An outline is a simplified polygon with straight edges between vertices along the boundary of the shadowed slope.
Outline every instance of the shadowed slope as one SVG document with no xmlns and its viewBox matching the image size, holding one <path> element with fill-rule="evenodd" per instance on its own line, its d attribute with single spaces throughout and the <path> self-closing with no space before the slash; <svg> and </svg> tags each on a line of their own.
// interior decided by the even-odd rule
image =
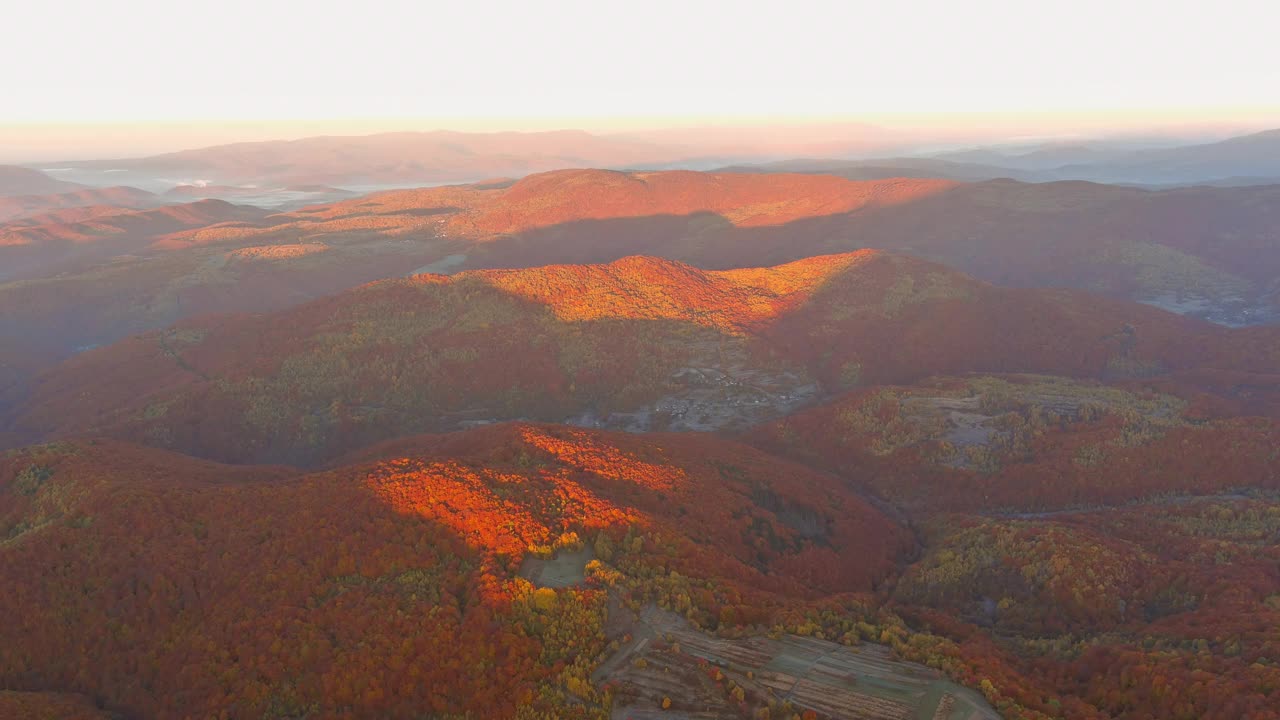
<svg viewBox="0 0 1280 720">
<path fill-rule="evenodd" d="M 117 715 L 103 711 L 87 698 L 79 695 L 51 693 L 0 691 L 0 717 L 27 720 L 119 720 Z"/>
<path fill-rule="evenodd" d="M 55 194 L 0 197 L 0 222 L 7 222 L 28 217 L 27 224 L 40 224 L 51 221 L 73 222 L 77 216 L 67 211 L 74 208 L 98 208 L 99 214 L 105 208 L 139 209 L 161 204 L 160 199 L 151 193 L 131 187 L 117 186 L 102 188 L 88 188 L 71 192 Z M 85 210 L 81 213 L 88 213 L 93 211 Z M 35 216 L 46 216 L 39 219 Z"/>
<path fill-rule="evenodd" d="M 1027 184 L 998 182 L 958 185 L 937 181 L 854 182 L 827 176 L 689 173 L 621 173 L 589 170 L 546 173 L 518 181 L 392 192 L 241 222 L 215 224 L 155 237 L 142 248 L 125 247 L 141 256 L 99 256 L 127 235 L 110 234 L 84 245 L 65 242 L 9 248 L 10 254 L 38 256 L 55 248 L 84 258 L 84 265 L 53 263 L 61 275 L 37 283 L 0 285 L 0 338 L 19 338 L 63 354 L 203 313 L 278 309 L 380 277 L 399 276 L 416 271 L 455 272 L 469 268 L 538 266 L 551 262 L 600 263 L 640 253 L 683 261 L 704 268 L 767 265 L 860 247 L 881 247 L 942 261 L 995 283 L 1013 286 L 1071 286 L 1233 324 L 1264 323 L 1272 319 L 1280 257 L 1269 237 L 1275 225 L 1276 188 L 1200 188 L 1155 192 L 1078 183 Z M 16 255 L 0 269 L 0 276 L 24 271 Z M 7 308 L 25 308 L 21 315 L 4 316 Z"/>
<path fill-rule="evenodd" d="M 936 180 L 890 180 L 860 183 L 821 175 L 759 175 L 686 172 L 627 173 L 601 170 L 562 170 L 533 175 L 514 182 L 489 182 L 473 185 L 390 191 L 352 200 L 310 207 L 272 217 L 271 226 L 187 233 L 172 242 L 191 245 L 237 240 L 252 236 L 270 238 L 285 232 L 302 232 L 317 236 L 363 230 L 403 235 L 424 227 L 435 227 L 469 244 L 583 221 L 716 215 L 733 227 L 775 227 L 798 219 L 849 213 L 868 208 L 902 204 L 946 190 L 955 184 Z M 553 255 L 565 251 L 557 244 L 545 244 L 544 251 Z M 638 253 L 643 247 L 632 247 L 621 255 Z M 596 255 L 593 260 L 613 260 L 615 256 Z"/>
<path fill-rule="evenodd" d="M 166 235 L 190 228 L 258 220 L 267 214 L 256 208 L 234 205 L 218 200 L 206 200 L 193 203 L 141 210 L 102 211 L 83 218 L 54 216 L 31 218 L 0 225 L 0 281 L 22 278 L 37 278 L 70 271 L 82 271 L 113 258 L 141 252 Z"/>
<path fill-rule="evenodd" d="M 256 208 L 235 205 L 217 200 L 205 200 L 192 203 L 142 210 L 131 210 L 106 217 L 89 219 L 77 222 L 56 222 L 60 218 L 50 217 L 47 222 L 36 223 L 29 220 L 10 224 L 0 236 L 0 242 L 7 246 L 37 245 L 58 242 L 91 243 L 110 236 L 126 235 L 135 240 L 141 240 L 197 226 L 205 226 L 224 222 L 256 220 L 264 216 L 264 212 Z"/>
<path fill-rule="evenodd" d="M 402 236 L 432 228 L 455 240 L 464 267 L 516 267 L 558 262 L 604 262 L 632 254 L 658 255 L 712 269 L 774 264 L 814 255 L 869 247 L 907 252 L 943 262 L 990 281 L 1013 286 L 1073 287 L 1146 302 L 1232 324 L 1255 324 L 1273 319 L 1280 260 L 1272 235 L 1280 202 L 1280 186 L 1178 189 L 1157 192 L 1079 182 L 1029 184 L 1003 180 L 963 185 L 937 179 L 852 181 L 830 175 L 666 172 L 640 174 L 576 169 L 531 176 L 509 185 L 495 184 L 391 192 L 277 216 L 272 227 L 193 232 L 174 241 L 197 244 L 258 237 L 264 241 L 282 234 L 368 232 Z"/>
<path fill-rule="evenodd" d="M 16 166 L 0 165 L 0 196 L 11 196 L 63 193 L 79 190 L 85 186 L 74 183 L 57 180 L 40 171 Z"/>
<path fill-rule="evenodd" d="M 57 435 L 93 431 L 155 443 L 225 460 L 313 462 L 385 437 L 498 419 L 533 418 L 638 429 L 673 427 L 704 429 L 740 427 L 784 413 L 824 393 L 864 384 L 912 381 L 928 375 L 975 371 L 1030 372 L 1112 379 L 1142 377 L 1198 367 L 1263 373 L 1280 359 L 1280 340 L 1272 330 L 1226 330 L 1150 308 L 1068 293 L 997 288 L 917 259 L 866 251 L 753 270 L 703 271 L 664 259 L 630 258 L 606 265 L 472 272 L 384 281 L 276 314 L 213 319 L 136 337 L 77 357 L 38 379 L 12 430 Z"/>
</svg>

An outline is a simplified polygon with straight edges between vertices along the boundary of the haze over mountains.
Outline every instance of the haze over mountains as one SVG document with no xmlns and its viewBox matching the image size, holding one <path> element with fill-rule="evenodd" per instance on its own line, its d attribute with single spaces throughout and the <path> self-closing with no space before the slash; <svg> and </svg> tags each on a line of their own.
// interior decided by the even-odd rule
<svg viewBox="0 0 1280 720">
<path fill-rule="evenodd" d="M 696 128 L 605 134 L 577 131 L 473 133 L 445 131 L 387 133 L 363 136 L 332 136 L 223 145 L 145 157 L 28 164 L 28 168 L 49 168 L 60 180 L 94 185 L 129 184 L 160 192 L 181 183 L 263 187 L 301 185 L 399 186 L 474 181 L 492 177 L 516 176 L 562 168 L 662 169 L 667 168 L 708 169 L 733 163 L 788 162 L 782 166 L 794 170 L 814 167 L 887 176 L 914 175 L 970 180 L 1010 177 L 1032 181 L 1083 180 L 1153 186 L 1205 184 L 1260 184 L 1280 180 L 1280 129 L 1206 142 L 1197 137 L 1119 140 L 1103 136 L 1018 146 L 991 144 L 940 150 L 922 133 L 902 133 L 862 123 L 789 128 Z M 821 158 L 825 161 L 798 161 L 793 158 Z"/>
<path fill-rule="evenodd" d="M 0 165 L 0 196 L 29 195 L 38 195 L 71 192 L 84 187 L 75 183 L 58 180 L 35 169 L 4 165 Z"/>
<path fill-rule="evenodd" d="M 194 178 L 222 184 L 305 184 L 406 185 L 479 180 L 488 177 L 519 175 L 566 167 L 610 167 L 672 163 L 689 159 L 688 151 L 637 141 L 602 137 L 579 131 L 531 133 L 469 133 L 438 131 L 417 133 L 390 133 L 366 136 L 305 138 L 297 140 L 237 144 L 171 153 L 147 158 L 58 163 L 81 177 L 93 172 L 119 174 L 122 178 L 141 177 Z"/>
<path fill-rule="evenodd" d="M 1015 287 L 1069 287 L 1146 303 L 1232 325 L 1264 324 L 1275 321 L 1280 260 L 1275 237 L 1277 198 L 1275 186 L 1154 191 L 1081 183 L 955 182 L 923 179 L 853 181 L 822 175 L 662 172 L 555 171 L 515 181 L 389 192 L 277 214 L 215 200 L 142 209 L 97 205 L 46 212 L 1 224 L 0 337 L 55 357 L 207 312 L 275 310 L 379 278 L 490 267 L 523 267 L 554 263 L 598 263 L 643 253 L 711 269 L 760 266 L 864 248 L 883 248 L 939 261 L 988 281 Z M 103 190 L 109 200 L 148 207 L 159 199 L 136 190 Z M 26 204 L 32 209 L 94 200 L 84 192 Z"/>
<path fill-rule="evenodd" d="M 1280 720 L 1280 183 L 1277 131 L 1230 138 L 1106 136 L 974 144 L 865 124 L 809 128 L 698 128 L 604 134 L 412 132 L 233 144 L 146 157 L 0 168 L 0 583 L 0 716 L 145 720 L 193 717 L 352 718 L 991 720 Z"/>
<path fill-rule="evenodd" d="M 1205 185 L 1229 186 L 1274 184 L 1280 181 L 1280 130 L 1271 130 L 1210 143 L 1185 143 L 1170 147 L 1132 148 L 1103 141 L 1061 142 L 1011 148 L 1005 146 L 983 147 L 910 156 L 876 157 L 852 160 L 820 159 L 794 159 L 746 166 L 746 171 L 823 172 L 859 179 L 900 176 L 945 178 L 967 181 L 1007 178 L 1033 182 L 1075 180 L 1152 187 Z"/>
<path fill-rule="evenodd" d="M 7 222 L 28 217 L 70 209 L 83 209 L 81 216 L 110 210 L 146 208 L 161 202 L 154 194 L 135 188 L 120 186 L 99 188 L 87 188 L 61 193 L 0 196 L 0 222 Z M 58 215 L 63 218 L 78 216 L 72 213 Z"/>
</svg>

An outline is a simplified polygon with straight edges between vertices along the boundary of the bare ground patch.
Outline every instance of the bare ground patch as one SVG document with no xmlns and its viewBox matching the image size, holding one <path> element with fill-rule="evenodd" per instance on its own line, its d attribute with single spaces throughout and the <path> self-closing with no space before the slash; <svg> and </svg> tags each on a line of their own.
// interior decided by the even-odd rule
<svg viewBox="0 0 1280 720">
<path fill-rule="evenodd" d="M 940 672 L 919 664 L 896 660 L 886 646 L 867 644 L 851 647 L 827 641 L 793 635 L 723 638 L 695 629 L 680 616 L 650 606 L 624 620 L 610 617 L 613 632 L 627 631 L 619 650 L 598 668 L 592 680 L 615 687 L 613 718 L 681 717 L 715 720 L 740 717 L 740 701 L 752 708 L 789 706 L 799 712 L 808 709 L 837 720 L 998 720 L 999 716 L 978 693 L 951 682 Z M 619 606 L 611 608 L 611 612 L 629 612 Z M 664 699 L 669 700 L 669 708 L 663 712 Z"/>
<path fill-rule="evenodd" d="M 524 560 L 519 573 L 538 587 L 564 588 L 576 585 L 584 581 L 586 564 L 596 557 L 590 544 L 576 550 L 561 550 L 548 559 L 529 557 Z"/>
</svg>

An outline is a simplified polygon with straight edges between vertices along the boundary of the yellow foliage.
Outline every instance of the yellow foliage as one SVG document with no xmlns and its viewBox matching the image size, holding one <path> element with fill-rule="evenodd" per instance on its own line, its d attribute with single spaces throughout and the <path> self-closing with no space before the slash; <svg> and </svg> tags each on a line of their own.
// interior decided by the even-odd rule
<svg viewBox="0 0 1280 720">
<path fill-rule="evenodd" d="M 542 611 L 549 611 L 554 610 L 557 606 L 557 595 L 554 589 L 546 587 L 536 589 L 533 595 L 533 603 L 535 608 Z"/>
</svg>

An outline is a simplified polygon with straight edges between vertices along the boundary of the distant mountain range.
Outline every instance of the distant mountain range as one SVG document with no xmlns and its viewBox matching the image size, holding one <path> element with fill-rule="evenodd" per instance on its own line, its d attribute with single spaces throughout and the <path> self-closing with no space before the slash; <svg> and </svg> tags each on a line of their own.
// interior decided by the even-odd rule
<svg viewBox="0 0 1280 720">
<path fill-rule="evenodd" d="M 1118 148 L 1107 144 L 1049 144 L 1031 150 L 1013 151 L 997 148 L 980 148 L 940 153 L 928 156 L 870 158 L 853 160 L 825 159 L 795 159 L 723 169 L 751 172 L 813 172 L 833 174 L 854 179 L 872 179 L 886 177 L 932 177 L 968 181 L 1008 178 L 1032 182 L 1075 180 L 1154 187 L 1198 185 L 1234 186 L 1280 183 L 1280 130 L 1271 130 L 1212 143 L 1141 149 Z"/>
<path fill-rule="evenodd" d="M 1017 148 L 991 146 L 927 153 L 923 136 L 864 125 L 837 125 L 816 127 L 807 135 L 799 128 L 692 128 L 605 135 L 576 131 L 476 133 L 446 131 L 385 133 L 365 136 L 329 136 L 223 145 L 146 157 L 57 163 L 58 177 L 90 185 L 131 184 L 159 192 L 178 185 L 233 186 L 232 193 L 268 187 L 315 185 L 368 188 L 478 181 L 489 177 L 517 177 L 550 170 L 573 168 L 652 169 L 709 169 L 737 163 L 752 163 L 750 170 L 836 173 L 859 180 L 901 176 L 975 180 L 1009 178 L 1030 181 L 1079 180 L 1152 186 L 1200 184 L 1258 184 L 1280 180 L 1280 129 L 1201 144 L 1164 140 L 1161 146 L 1103 139 L 1045 143 Z M 13 168 L 24 173 L 31 187 L 64 181 L 31 175 L 30 168 Z M 21 176 L 0 176 L 0 194 L 24 181 Z M 60 191 L 26 189 L 23 195 Z"/>
<path fill-rule="evenodd" d="M 477 180 L 497 176 L 518 176 L 560 168 L 583 167 L 616 167 L 676 163 L 693 159 L 689 150 L 629 139 L 600 136 L 580 131 L 564 131 L 521 133 L 405 132 L 358 136 L 313 137 L 298 140 L 242 143 L 176 152 L 144 158 L 58 163 L 62 167 L 78 171 L 112 172 L 126 179 L 134 176 L 197 179 L 214 184 L 350 185 L 387 184 L 406 185 Z"/>
<path fill-rule="evenodd" d="M 1080 162 L 1061 166 L 1055 170 L 1066 179 L 1086 179 L 1095 181 L 1158 184 L 1183 184 L 1209 182 L 1276 182 L 1280 177 L 1280 129 L 1228 139 L 1215 143 L 1139 151 L 1114 158 L 1107 162 Z"/>
</svg>

